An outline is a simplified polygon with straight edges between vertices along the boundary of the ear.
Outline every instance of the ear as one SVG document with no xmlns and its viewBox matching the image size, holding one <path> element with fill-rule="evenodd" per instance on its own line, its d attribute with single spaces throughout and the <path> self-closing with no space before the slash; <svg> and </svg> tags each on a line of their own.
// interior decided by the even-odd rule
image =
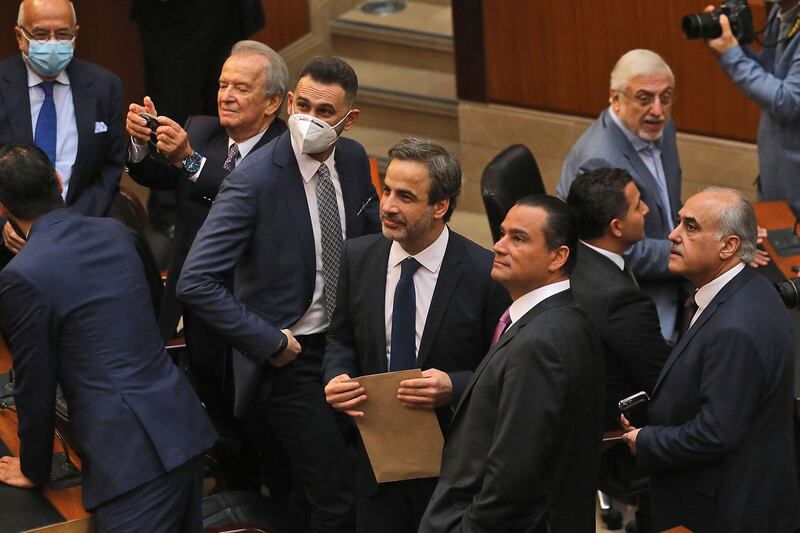
<svg viewBox="0 0 800 533">
<path fill-rule="evenodd" d="M 286 100 L 287 106 L 287 115 L 292 115 L 293 111 L 293 105 L 294 95 L 292 91 L 288 91 Z"/>
<path fill-rule="evenodd" d="M 343 131 L 346 131 L 352 128 L 356 122 L 360 113 L 360 110 L 356 108 L 353 108 L 344 123 Z"/>
<path fill-rule="evenodd" d="M 283 99 L 281 95 L 273 95 L 268 97 L 267 102 L 265 106 L 265 116 L 271 116 L 276 115 L 278 112 Z"/>
<path fill-rule="evenodd" d="M 56 180 L 58 185 L 58 189 L 60 194 L 63 194 L 63 190 L 64 190 L 62 177 L 59 171 L 55 171 Z"/>
<path fill-rule="evenodd" d="M 735 255 L 740 247 L 741 243 L 739 236 L 735 235 L 727 235 L 722 241 L 722 246 L 719 253 L 721 259 L 725 261 L 729 259 Z"/>
<path fill-rule="evenodd" d="M 433 204 L 433 213 L 435 219 L 442 219 L 445 215 L 450 205 L 450 199 L 443 199 Z"/>
<path fill-rule="evenodd" d="M 563 245 L 549 252 L 551 255 L 551 261 L 548 267 L 549 272 L 554 274 L 561 271 L 568 259 L 570 252 L 568 246 Z"/>
<path fill-rule="evenodd" d="M 16 39 L 18 44 L 18 47 L 21 52 L 24 52 L 27 42 L 19 26 L 15 26 L 14 30 Z"/>
<path fill-rule="evenodd" d="M 622 235 L 622 229 L 625 223 L 621 219 L 615 218 L 609 223 L 607 230 L 616 238 L 619 239 Z"/>
<path fill-rule="evenodd" d="M 614 112 L 618 114 L 621 106 L 620 101 L 620 91 L 610 90 L 609 102 Z"/>
</svg>

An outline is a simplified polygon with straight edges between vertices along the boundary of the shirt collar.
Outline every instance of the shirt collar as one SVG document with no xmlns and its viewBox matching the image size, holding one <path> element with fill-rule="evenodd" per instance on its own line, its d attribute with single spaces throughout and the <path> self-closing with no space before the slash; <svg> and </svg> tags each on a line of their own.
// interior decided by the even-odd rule
<svg viewBox="0 0 800 533">
<path fill-rule="evenodd" d="M 705 309 L 724 286 L 740 272 L 746 267 L 742 261 L 738 264 L 708 283 L 699 288 L 695 294 L 695 300 L 700 310 Z"/>
<path fill-rule="evenodd" d="M 624 270 L 625 262 L 623 256 L 605 249 L 603 249 L 588 243 L 582 240 L 579 241 L 589 248 L 602 255 L 612 261 L 620 270 Z"/>
<path fill-rule="evenodd" d="M 621 121 L 614 111 L 612 107 L 609 106 L 608 110 L 611 117 L 615 124 L 618 126 L 625 136 L 631 143 L 636 151 L 640 152 L 651 147 L 657 150 L 660 150 L 660 139 L 652 142 L 646 141 L 642 139 L 626 127 Z"/>
<path fill-rule="evenodd" d="M 28 75 L 27 77 L 28 83 L 28 88 L 36 86 L 40 84 L 44 81 L 40 76 L 25 63 Z M 54 81 L 55 81 L 61 84 L 69 86 L 70 84 L 69 78 L 67 74 L 66 69 L 61 71 Z"/>
<path fill-rule="evenodd" d="M 327 159 L 321 163 L 307 154 L 303 154 L 295 142 L 293 137 L 290 135 L 292 148 L 295 155 L 302 178 L 306 183 L 310 182 L 323 162 L 329 170 L 333 168 L 335 163 L 334 158 L 336 149 L 335 148 Z"/>
<path fill-rule="evenodd" d="M 436 240 L 423 250 L 413 256 L 422 266 L 432 273 L 436 273 L 442 264 L 449 239 L 449 230 L 447 225 Z M 393 241 L 390 250 L 388 263 L 389 267 L 396 267 L 404 260 L 412 255 L 405 251 L 397 241 Z"/>
<path fill-rule="evenodd" d="M 269 127 L 269 125 L 261 131 L 255 135 L 251 137 L 240 143 L 236 143 L 232 138 L 228 137 L 228 150 L 234 143 L 238 145 L 237 146 L 241 159 L 244 159 L 255 146 L 261 139 Z"/>
<path fill-rule="evenodd" d="M 509 308 L 509 313 L 513 324 L 514 323 L 537 305 L 547 298 L 564 291 L 570 289 L 570 282 L 568 279 L 563 281 L 557 282 L 540 287 L 522 296 L 513 302 Z"/>
</svg>

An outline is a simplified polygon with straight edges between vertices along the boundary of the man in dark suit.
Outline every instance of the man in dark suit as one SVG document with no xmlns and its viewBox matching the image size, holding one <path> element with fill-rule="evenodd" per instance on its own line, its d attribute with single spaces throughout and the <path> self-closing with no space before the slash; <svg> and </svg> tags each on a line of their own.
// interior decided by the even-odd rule
<svg viewBox="0 0 800 533">
<path fill-rule="evenodd" d="M 756 253 L 757 230 L 753 208 L 738 191 L 711 187 L 689 198 L 679 212 L 680 224 L 671 234 L 670 270 L 690 280 L 698 289 L 686 306 L 694 310 L 688 330 L 671 353 L 656 384 L 649 412 L 649 425 L 639 429 L 629 428 L 625 437 L 639 464 L 651 470 L 654 528 L 659 531 L 681 524 L 696 533 L 793 532 L 800 530 L 800 497 L 798 493 L 793 427 L 793 404 L 795 343 L 786 310 L 771 284 L 746 266 Z"/>
<path fill-rule="evenodd" d="M 510 302 L 506 291 L 490 279 L 492 254 L 446 227 L 461 189 L 461 170 L 456 160 L 445 149 L 426 140 L 410 138 L 403 140 L 388 151 L 391 161 L 386 173 L 380 207 L 384 234 L 367 236 L 346 242 L 338 286 L 337 304 L 326 345 L 323 380 L 328 404 L 352 416 L 362 416 L 359 407 L 370 394 L 349 377 L 422 367 L 424 377 L 401 382 L 397 399 L 411 408 L 435 409 L 444 432 L 460 396 L 478 363 L 487 351 L 498 319 Z M 357 530 L 365 533 L 379 531 L 386 533 L 416 531 L 436 483 L 436 478 L 416 479 L 377 485 L 364 445 L 359 442 L 356 484 L 356 508 Z M 403 305 L 404 291 L 414 295 L 413 305 Z M 401 281 L 410 275 L 410 285 Z"/>
<path fill-rule="evenodd" d="M 167 160 L 149 155 L 147 144 L 151 133 L 140 113 L 158 114 L 152 100 L 147 96 L 142 105 L 130 104 L 126 123 L 131 142 L 128 152 L 128 172 L 134 180 L 155 190 L 175 190 L 177 202 L 177 219 L 166 284 L 159 319 L 162 336 L 165 340 L 172 338 L 181 314 L 193 373 L 200 396 L 222 433 L 239 433 L 239 444 L 249 441 L 237 429 L 238 424 L 231 419 L 229 403 L 224 400 L 229 361 L 224 340 L 214 332 L 213 327 L 180 305 L 175 296 L 175 287 L 188 251 L 206 216 L 224 178 L 250 154 L 285 131 L 285 123 L 276 116 L 287 92 L 288 70 L 282 58 L 268 46 L 255 41 L 241 41 L 235 45 L 219 76 L 218 117 L 192 115 L 183 127 L 169 117 L 160 115 L 156 147 Z M 218 459 L 230 485 L 244 487 L 261 484 L 251 473 L 258 471 L 246 463 L 242 454 L 221 451 Z M 199 161 L 200 168 L 194 173 L 186 166 Z M 232 271 L 227 283 L 232 287 Z"/>
<path fill-rule="evenodd" d="M 186 259 L 176 292 L 191 310 L 209 323 L 233 345 L 237 414 L 254 413 L 268 426 L 289 456 L 294 481 L 304 492 L 312 508 L 310 514 L 294 508 L 293 524 L 310 518 L 310 531 L 340 531 L 352 505 L 343 441 L 333 412 L 325 402 L 321 377 L 321 363 L 329 321 L 335 302 L 335 291 L 343 240 L 379 231 L 375 190 L 371 183 L 368 160 L 362 145 L 338 135 L 354 125 L 359 111 L 353 107 L 358 81 L 352 67 L 337 57 L 313 57 L 302 70 L 293 92 L 288 92 L 289 130 L 247 159 L 228 176 Z M 225 285 L 227 272 L 236 268 L 235 295 Z"/>
<path fill-rule="evenodd" d="M 629 173 L 622 169 L 597 169 L 577 177 L 571 186 L 567 202 L 576 219 L 580 239 L 578 244 L 577 263 L 570 277 L 572 291 L 576 299 L 594 325 L 603 345 L 606 373 L 606 430 L 619 430 L 618 401 L 642 390 L 651 394 L 671 347 L 661 335 L 657 311 L 652 301 L 639 287 L 623 255 L 626 250 L 644 237 L 644 218 L 649 211 Z"/>
<path fill-rule="evenodd" d="M 595 493 L 600 451 L 603 387 L 600 348 L 593 328 L 572 297 L 568 276 L 574 264 L 577 232 L 570 210 L 561 200 L 547 196 L 530 196 L 522 199 L 509 211 L 502 225 L 503 237 L 494 245 L 495 255 L 491 276 L 506 288 L 514 301 L 497 326 L 494 344 L 476 370 L 455 411 L 445 443 L 440 479 L 421 523 L 420 532 L 487 532 L 502 531 L 571 533 L 595 531 Z"/>
<path fill-rule="evenodd" d="M 681 171 L 677 148 L 675 127 L 671 115 L 675 80 L 670 68 L 658 54 L 648 50 L 630 50 L 618 60 L 611 73 L 609 106 L 574 145 L 564 163 L 557 191 L 559 198 L 566 199 L 572 182 L 580 173 L 600 168 L 622 168 L 629 172 L 650 210 L 645 219 L 645 237 L 628 250 L 625 255 L 642 288 L 655 302 L 660 318 L 662 334 L 668 340 L 672 339 L 677 322 L 680 279 L 667 270 L 669 247 L 667 236 L 675 224 L 675 214 L 680 207 Z"/>
<path fill-rule="evenodd" d="M 0 212 L 19 227 L 29 240 L 20 252 L 0 274 L 0 318 L 12 352 L 16 374 L 15 397 L 19 420 L 20 458 L 0 458 L 0 481 L 28 488 L 48 481 L 52 457 L 54 408 L 57 382 L 61 386 L 69 406 L 71 426 L 83 460 L 83 506 L 94 511 L 99 531 L 200 531 L 202 518 L 200 510 L 203 464 L 201 455 L 214 441 L 216 434 L 192 388 L 168 357 L 150 309 L 150 295 L 130 233 L 116 221 L 104 218 L 88 218 L 63 208 L 58 176 L 43 151 L 29 145 L 12 144 L 0 149 Z"/>
<path fill-rule="evenodd" d="M 9 57 L 0 63 L 0 145 L 16 142 L 35 143 L 43 149 L 62 176 L 66 205 L 74 211 L 89 216 L 104 216 L 117 190 L 123 167 L 124 145 L 122 135 L 122 83 L 117 77 L 96 65 L 72 58 L 78 28 L 72 3 L 66 0 L 25 0 L 20 6 L 16 36 L 21 55 Z M 4 218 L 0 218 L 5 247 L 0 250 L 0 265 L 5 265 L 24 244 L 24 240 Z"/>
</svg>

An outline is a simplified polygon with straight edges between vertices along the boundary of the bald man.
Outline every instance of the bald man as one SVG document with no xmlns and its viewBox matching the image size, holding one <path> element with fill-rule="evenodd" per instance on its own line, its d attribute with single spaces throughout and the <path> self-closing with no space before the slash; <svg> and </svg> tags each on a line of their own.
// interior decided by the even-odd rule
<svg viewBox="0 0 800 533">
<path fill-rule="evenodd" d="M 14 30 L 20 52 L 0 62 L 0 146 L 15 142 L 33 143 L 42 148 L 61 175 L 64 185 L 62 196 L 71 211 L 90 216 L 104 216 L 117 190 L 124 164 L 125 150 L 123 135 L 122 83 L 116 76 L 96 65 L 72 58 L 79 29 L 73 4 L 67 0 L 26 0 L 20 4 L 17 25 Z M 3 217 L 0 221 L 3 243 L 0 247 L 0 267 L 4 266 L 26 243 Z"/>
</svg>

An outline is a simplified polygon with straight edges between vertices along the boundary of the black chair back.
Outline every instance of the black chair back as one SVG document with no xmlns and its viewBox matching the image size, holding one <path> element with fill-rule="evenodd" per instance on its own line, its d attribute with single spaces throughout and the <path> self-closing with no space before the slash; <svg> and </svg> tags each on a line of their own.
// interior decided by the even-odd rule
<svg viewBox="0 0 800 533">
<path fill-rule="evenodd" d="M 521 144 L 515 144 L 500 152 L 486 167 L 481 178 L 481 192 L 494 242 L 500 239 L 500 226 L 507 213 L 517 200 L 525 196 L 546 193 L 540 172 L 534 156 L 528 148 Z"/>
</svg>

